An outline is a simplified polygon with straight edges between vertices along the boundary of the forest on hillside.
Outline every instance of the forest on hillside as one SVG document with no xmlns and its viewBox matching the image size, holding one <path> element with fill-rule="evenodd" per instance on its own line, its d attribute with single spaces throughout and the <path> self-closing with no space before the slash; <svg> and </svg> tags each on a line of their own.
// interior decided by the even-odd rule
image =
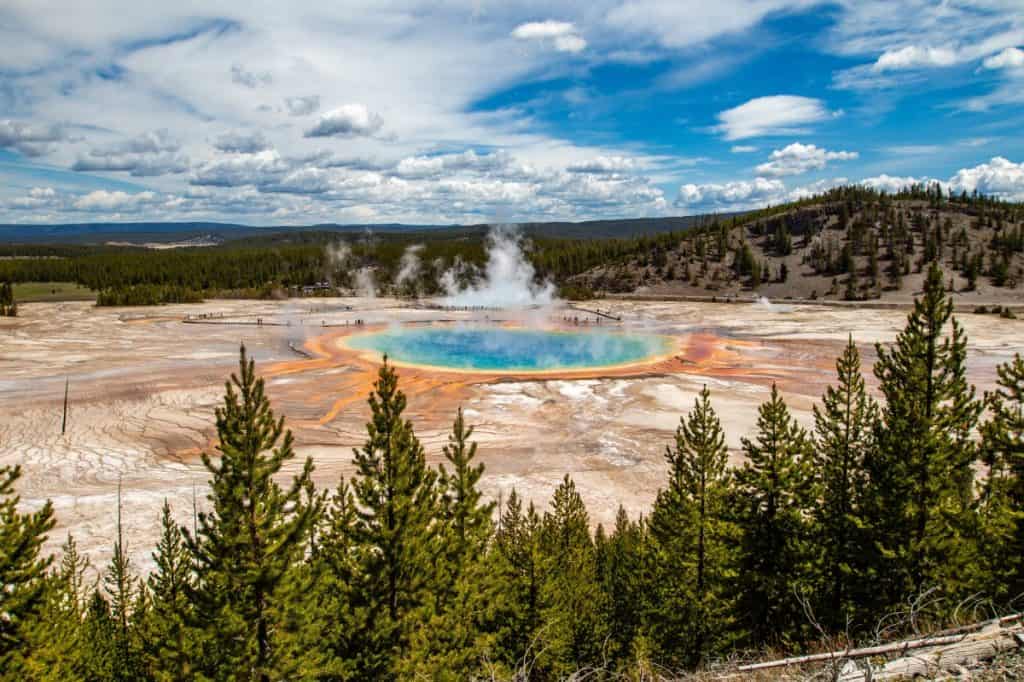
<svg viewBox="0 0 1024 682">
<path fill-rule="evenodd" d="M 808 200 L 726 220 L 718 220 L 686 234 L 674 244 L 657 244 L 649 251 L 635 253 L 624 259 L 603 263 L 568 278 L 580 289 L 614 292 L 646 291 L 718 297 L 762 293 L 774 298 L 865 300 L 883 298 L 904 288 L 904 279 L 912 279 L 915 291 L 928 263 L 938 261 L 948 270 L 948 290 L 964 293 L 976 292 L 983 284 L 989 291 L 1011 291 L 1024 281 L 1024 207 L 977 196 L 944 194 L 939 185 L 912 187 L 894 196 L 857 187 L 838 188 Z"/>
<path fill-rule="evenodd" d="M 858 186 L 838 188 L 804 200 L 739 215 L 697 218 L 678 230 L 618 238 L 573 236 L 556 237 L 530 232 L 523 244 L 539 280 L 553 280 L 565 297 L 578 298 L 666 285 L 666 291 L 712 295 L 765 291 L 777 297 L 871 299 L 902 288 L 903 277 L 922 272 L 926 263 L 938 259 L 949 271 L 955 291 L 972 291 L 981 280 L 1008 291 L 1024 280 L 1024 206 L 977 195 L 947 195 L 936 185 L 910 187 L 894 195 Z M 487 232 L 481 227 L 414 232 L 347 235 L 314 230 L 264 235 L 214 246 L 156 250 L 119 246 L 13 244 L 0 247 L 0 282 L 73 282 L 96 290 L 100 305 L 141 305 L 196 301 L 206 297 L 265 298 L 300 295 L 304 288 L 317 287 L 320 294 L 357 290 L 361 278 L 371 277 L 377 292 L 402 296 L 427 296 L 442 293 L 444 273 L 456 272 L 464 282 L 478 277 L 487 253 Z M 398 277 L 409 257 L 418 262 L 414 277 Z"/>
<path fill-rule="evenodd" d="M 999 367 L 997 389 L 980 396 L 966 380 L 967 337 L 953 316 L 943 271 L 933 262 L 905 327 L 892 344 L 878 345 L 874 371 L 882 400 L 869 395 L 853 338 L 836 361 L 836 378 L 816 407 L 810 433 L 796 423 L 778 389 L 760 407 L 756 435 L 743 441 L 744 464 L 731 469 L 713 396 L 705 387 L 665 450 L 666 477 L 649 514 L 631 519 L 621 509 L 613 527 L 592 529 L 584 502 L 567 474 L 543 510 L 512 493 L 499 503 L 483 499 L 472 428 L 458 411 L 439 468 L 428 467 L 394 368 L 385 361 L 371 394 L 365 444 L 353 453 L 354 474 L 327 491 L 313 486 L 311 458 L 286 482 L 280 473 L 296 456 L 284 417 L 275 415 L 245 348 L 216 414 L 217 448 L 201 458 L 210 478 L 204 501 L 181 526 L 165 505 L 152 573 L 141 576 L 128 560 L 122 533 L 112 538 L 113 558 L 96 579 L 69 535 L 58 558 L 40 556 L 40 545 L 55 523 L 52 506 L 29 514 L 18 509 L 18 467 L 0 468 L 0 677 L 13 680 L 150 680 L 583 679 L 664 679 L 767 651 L 802 652 L 829 643 L 850 644 L 890 639 L 963 620 L 1019 610 L 1024 588 L 1024 357 Z"/>
</svg>

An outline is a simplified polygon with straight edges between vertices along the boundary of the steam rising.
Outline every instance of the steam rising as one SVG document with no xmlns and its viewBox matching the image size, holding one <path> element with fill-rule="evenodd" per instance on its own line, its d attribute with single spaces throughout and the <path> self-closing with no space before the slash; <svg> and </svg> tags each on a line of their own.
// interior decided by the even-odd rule
<svg viewBox="0 0 1024 682">
<path fill-rule="evenodd" d="M 369 267 L 363 267 L 356 271 L 355 276 L 355 285 L 358 295 L 367 298 L 376 298 L 377 294 L 377 288 L 373 268 Z"/>
<path fill-rule="evenodd" d="M 351 249 L 347 242 L 341 241 L 334 244 L 329 244 L 325 247 L 328 263 L 335 268 L 342 268 L 346 266 L 351 256 Z"/>
<path fill-rule="evenodd" d="M 488 258 L 482 278 L 473 284 L 461 286 L 457 283 L 466 266 L 459 261 L 441 277 L 441 284 L 447 294 L 444 300 L 445 305 L 465 307 L 518 308 L 551 305 L 555 299 L 555 287 L 549 280 L 537 285 L 535 269 L 524 255 L 522 237 L 515 226 L 492 226 L 488 236 Z"/>
<path fill-rule="evenodd" d="M 421 260 L 419 254 L 424 248 L 424 244 L 415 244 L 407 247 L 404 252 L 400 262 L 399 270 L 395 277 L 394 286 L 396 290 L 401 290 L 404 285 L 408 284 L 415 285 L 419 277 L 422 267 Z"/>
</svg>

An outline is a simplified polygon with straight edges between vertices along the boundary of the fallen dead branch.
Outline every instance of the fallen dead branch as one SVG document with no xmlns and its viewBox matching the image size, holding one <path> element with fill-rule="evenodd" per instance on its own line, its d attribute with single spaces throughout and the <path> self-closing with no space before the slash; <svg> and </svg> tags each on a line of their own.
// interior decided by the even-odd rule
<svg viewBox="0 0 1024 682">
<path fill-rule="evenodd" d="M 844 682 L 890 679 L 920 675 L 931 675 L 977 661 L 990 659 L 1004 652 L 1024 647 L 1024 626 L 1021 613 L 1010 615 L 938 632 L 922 637 L 855 649 L 838 650 L 740 666 L 738 672 L 745 673 L 828 662 L 847 662 L 842 671 L 835 679 Z M 897 656 L 880 667 L 862 671 L 853 661 L 859 659 L 891 655 Z"/>
</svg>

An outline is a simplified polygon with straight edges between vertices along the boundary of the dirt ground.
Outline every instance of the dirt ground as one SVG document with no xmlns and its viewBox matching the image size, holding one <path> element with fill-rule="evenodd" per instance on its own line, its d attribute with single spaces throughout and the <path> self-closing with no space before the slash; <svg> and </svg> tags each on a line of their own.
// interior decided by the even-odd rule
<svg viewBox="0 0 1024 682">
<path fill-rule="evenodd" d="M 24 472 L 19 488 L 26 509 L 52 499 L 59 523 L 46 548 L 54 551 L 71 532 L 96 565 L 108 560 L 113 541 L 119 481 L 128 546 L 137 569 L 147 571 L 157 535 L 159 508 L 166 498 L 182 523 L 191 519 L 193 502 L 204 507 L 206 473 L 198 455 L 214 446 L 214 410 L 223 395 L 223 382 L 236 367 L 239 343 L 244 342 L 255 358 L 273 404 L 295 434 L 299 459 L 313 457 L 318 486 L 333 487 L 352 472 L 352 451 L 363 439 L 376 363 L 345 349 L 340 340 L 362 319 L 362 329 L 399 322 L 473 319 L 473 315 L 424 309 L 389 299 L 307 299 L 281 302 L 225 301 L 147 308 L 97 308 L 86 302 L 24 304 L 17 319 L 0 318 L 0 464 L 22 464 Z M 610 523 L 620 504 L 632 515 L 646 512 L 665 475 L 663 453 L 679 420 L 705 383 L 726 429 L 735 461 L 740 459 L 740 439 L 753 433 L 758 406 L 776 381 L 800 422 L 812 426 L 811 407 L 834 376 L 833 361 L 850 333 L 861 347 L 867 370 L 875 359 L 874 342 L 890 342 L 905 322 L 906 311 L 755 304 L 601 301 L 600 308 L 622 317 L 624 329 L 668 334 L 678 339 L 678 355 L 627 368 L 558 374 L 490 375 L 401 367 L 401 386 L 409 396 L 409 414 L 433 464 L 437 463 L 457 407 L 462 405 L 479 441 L 479 456 L 487 468 L 481 485 L 492 498 L 506 497 L 513 488 L 543 509 L 555 485 L 568 472 L 577 483 L 595 522 Z M 970 344 L 969 376 L 980 392 L 993 386 L 996 366 L 1024 348 L 1024 321 L 963 313 Z M 65 381 L 70 405 L 66 434 L 60 434 Z M 560 325 L 564 311 L 555 311 L 544 324 Z"/>
</svg>

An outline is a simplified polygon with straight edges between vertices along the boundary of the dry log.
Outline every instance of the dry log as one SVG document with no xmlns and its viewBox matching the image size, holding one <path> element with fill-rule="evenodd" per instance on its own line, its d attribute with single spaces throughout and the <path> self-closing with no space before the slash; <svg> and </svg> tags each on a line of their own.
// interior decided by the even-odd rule
<svg viewBox="0 0 1024 682">
<path fill-rule="evenodd" d="M 903 640 L 887 644 L 861 648 L 820 653 L 740 666 L 738 671 L 747 672 L 782 667 L 796 666 L 811 663 L 843 660 L 898 653 L 906 651 L 961 642 L 966 634 L 994 626 L 1000 626 L 1019 621 L 1024 614 L 1019 613 L 1003 617 L 943 631 L 921 638 L 910 640 Z"/>
<path fill-rule="evenodd" d="M 943 672 L 952 672 L 963 666 L 982 660 L 988 660 L 1002 653 L 1020 647 L 1016 637 L 1022 632 L 1021 628 L 1003 629 L 996 626 L 990 629 L 963 637 L 962 641 L 953 644 L 923 649 L 911 655 L 895 659 L 870 672 L 862 671 L 850 672 L 839 677 L 839 682 L 866 682 L 870 680 L 890 680 L 917 677 L 932 678 Z"/>
</svg>

